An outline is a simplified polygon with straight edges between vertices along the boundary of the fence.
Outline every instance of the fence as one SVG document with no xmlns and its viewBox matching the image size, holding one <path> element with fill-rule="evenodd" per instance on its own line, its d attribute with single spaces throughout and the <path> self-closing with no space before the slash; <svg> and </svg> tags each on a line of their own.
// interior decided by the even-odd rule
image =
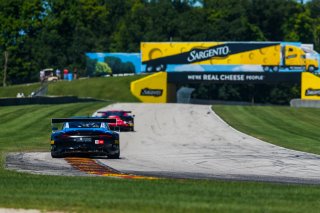
<svg viewBox="0 0 320 213">
<path fill-rule="evenodd" d="M 104 100 L 100 100 L 91 98 L 78 98 L 77 96 L 73 96 L 53 97 L 49 97 L 37 96 L 35 97 L 13 98 L 0 98 L 0 106 L 10 106 L 21 105 L 40 104 L 63 104 L 70 103 L 85 102 L 102 101 Z"/>
</svg>

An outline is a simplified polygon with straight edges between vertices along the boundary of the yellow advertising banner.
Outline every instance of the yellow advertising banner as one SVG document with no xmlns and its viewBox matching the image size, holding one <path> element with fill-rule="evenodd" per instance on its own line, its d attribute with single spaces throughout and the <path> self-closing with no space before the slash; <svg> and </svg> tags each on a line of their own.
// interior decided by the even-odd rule
<svg viewBox="0 0 320 213">
<path fill-rule="evenodd" d="M 131 83 L 130 87 L 131 93 L 141 101 L 147 103 L 166 103 L 167 101 L 167 73 L 165 72 L 158 72 L 160 73 L 153 74 L 141 79 L 135 81 Z"/>
<path fill-rule="evenodd" d="M 186 58 L 185 64 L 191 63 L 191 59 L 195 60 L 192 63 L 200 64 L 256 64 L 260 65 L 271 64 L 280 64 L 280 52 L 281 50 L 280 43 L 273 42 L 201 42 L 141 42 L 141 58 L 143 62 L 155 59 L 182 55 L 179 57 L 175 57 L 175 63 L 181 64 L 181 58 L 185 53 L 189 57 L 189 61 Z M 195 49 L 203 50 L 196 55 Z M 223 54 L 225 51 L 225 55 L 221 56 L 219 54 Z M 234 48 L 231 52 L 230 48 Z M 202 61 L 197 59 L 202 58 Z M 227 46 L 224 45 L 231 45 Z"/>
<path fill-rule="evenodd" d="M 305 72 L 302 73 L 301 88 L 301 99 L 306 100 L 320 100 L 320 77 L 311 73 Z"/>
</svg>

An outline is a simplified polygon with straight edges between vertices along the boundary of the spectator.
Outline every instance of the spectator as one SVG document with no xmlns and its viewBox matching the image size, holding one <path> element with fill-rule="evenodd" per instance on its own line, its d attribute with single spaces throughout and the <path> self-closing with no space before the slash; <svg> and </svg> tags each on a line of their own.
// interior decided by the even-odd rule
<svg viewBox="0 0 320 213">
<path fill-rule="evenodd" d="M 64 74 L 64 80 L 67 80 L 68 78 L 68 73 L 69 73 L 68 69 L 65 68 L 63 72 Z"/>
<path fill-rule="evenodd" d="M 40 80 L 42 83 L 45 79 L 45 74 L 43 70 L 41 70 L 40 73 Z"/>
<path fill-rule="evenodd" d="M 74 73 L 74 79 L 77 79 L 77 68 L 75 66 L 74 71 L 73 75 Z"/>
<path fill-rule="evenodd" d="M 61 79 L 61 71 L 58 69 L 56 69 L 56 75 L 58 79 Z"/>
</svg>

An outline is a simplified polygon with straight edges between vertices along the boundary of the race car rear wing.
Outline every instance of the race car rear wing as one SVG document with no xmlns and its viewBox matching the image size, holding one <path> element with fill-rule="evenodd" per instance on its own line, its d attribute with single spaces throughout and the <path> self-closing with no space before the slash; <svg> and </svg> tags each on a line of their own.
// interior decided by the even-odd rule
<svg viewBox="0 0 320 213">
<path fill-rule="evenodd" d="M 99 111 L 96 113 L 104 113 L 109 111 L 107 110 L 105 111 Z M 132 113 L 132 111 L 122 111 L 125 113 Z"/>
<path fill-rule="evenodd" d="M 95 118 L 52 118 L 51 124 L 52 122 L 52 124 L 56 123 L 73 122 L 101 122 L 112 123 L 116 123 L 116 119 L 103 118 L 99 118 L 93 117 Z"/>
</svg>

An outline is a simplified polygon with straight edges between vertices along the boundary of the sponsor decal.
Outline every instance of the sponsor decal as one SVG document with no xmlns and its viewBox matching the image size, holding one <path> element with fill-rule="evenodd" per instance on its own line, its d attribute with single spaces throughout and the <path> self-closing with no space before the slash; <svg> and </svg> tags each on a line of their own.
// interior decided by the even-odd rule
<svg viewBox="0 0 320 213">
<path fill-rule="evenodd" d="M 188 80 L 192 80 L 211 81 L 262 81 L 266 78 L 264 77 L 266 76 L 257 74 L 258 75 L 250 74 L 252 75 L 242 74 L 191 74 L 187 76 Z"/>
<path fill-rule="evenodd" d="M 260 84 L 271 83 L 271 84 L 283 82 L 297 83 L 301 83 L 301 73 L 296 72 L 286 73 L 271 73 L 259 72 L 261 73 L 253 72 L 234 72 L 230 73 L 226 72 L 199 72 L 193 71 L 195 72 L 168 72 L 168 83 L 179 83 L 183 82 L 188 83 L 199 83 L 203 82 L 212 83 L 231 83 L 244 84 L 249 83 Z M 306 88 L 312 88 L 310 86 Z"/>
<path fill-rule="evenodd" d="M 316 89 L 310 88 L 306 90 L 305 93 L 306 96 L 320 96 L 320 89 Z"/>
<path fill-rule="evenodd" d="M 144 88 L 143 90 L 142 88 L 140 95 L 143 96 L 151 96 L 158 97 L 162 96 L 163 92 L 163 90 L 161 89 L 154 89 Z"/>
<path fill-rule="evenodd" d="M 229 52 L 230 52 L 229 47 L 230 46 L 224 45 L 226 46 L 221 46 L 209 48 L 210 49 L 201 50 L 197 49 L 193 50 L 189 53 L 189 58 L 188 56 L 187 61 L 191 63 L 191 62 L 196 61 L 201 61 L 209 59 L 215 57 L 224 57 L 228 56 Z"/>
</svg>

